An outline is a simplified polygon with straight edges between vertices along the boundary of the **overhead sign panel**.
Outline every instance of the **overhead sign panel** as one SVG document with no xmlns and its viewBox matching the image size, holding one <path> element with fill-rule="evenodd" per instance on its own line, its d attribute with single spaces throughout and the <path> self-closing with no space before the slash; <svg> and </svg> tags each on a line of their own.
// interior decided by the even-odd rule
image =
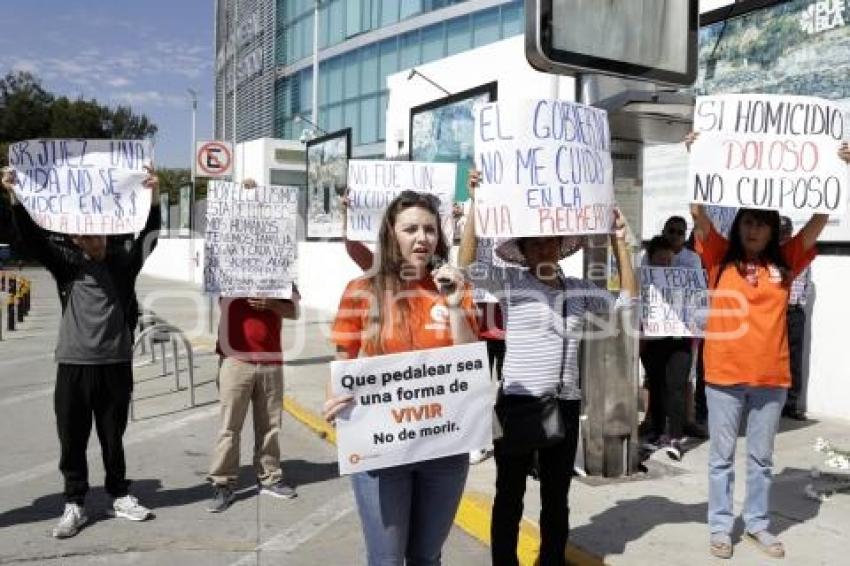
<svg viewBox="0 0 850 566">
<path fill-rule="evenodd" d="M 530 64 L 541 71 L 557 74 L 597 73 L 675 85 L 691 85 L 697 77 L 698 0 L 611 0 L 605 3 L 594 0 L 526 0 L 526 55 Z"/>
</svg>

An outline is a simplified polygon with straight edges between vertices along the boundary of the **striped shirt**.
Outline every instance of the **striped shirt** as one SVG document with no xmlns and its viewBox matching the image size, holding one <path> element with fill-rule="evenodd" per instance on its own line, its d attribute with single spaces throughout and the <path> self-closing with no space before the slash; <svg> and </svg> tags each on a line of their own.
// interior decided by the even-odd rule
<svg viewBox="0 0 850 566">
<path fill-rule="evenodd" d="M 470 267 L 469 272 L 473 284 L 484 288 L 499 299 L 504 314 L 506 335 L 506 353 L 503 368 L 503 391 L 507 394 L 541 396 L 555 393 L 559 384 L 559 371 L 562 367 L 563 386 L 559 397 L 572 400 L 581 399 L 580 374 L 578 363 L 579 343 L 583 333 L 585 317 L 588 313 L 609 313 L 615 304 L 611 294 L 598 288 L 592 282 L 565 276 L 559 272 L 563 288 L 556 289 L 541 282 L 526 269 L 518 267 L 495 267 L 486 256 L 479 256 L 478 261 Z"/>
</svg>

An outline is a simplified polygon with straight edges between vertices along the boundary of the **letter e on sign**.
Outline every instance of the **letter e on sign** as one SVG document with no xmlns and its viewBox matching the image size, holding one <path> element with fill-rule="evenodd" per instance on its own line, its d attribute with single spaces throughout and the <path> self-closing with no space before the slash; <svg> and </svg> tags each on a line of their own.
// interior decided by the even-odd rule
<svg viewBox="0 0 850 566">
<path fill-rule="evenodd" d="M 233 159 L 232 142 L 208 141 L 197 142 L 195 165 L 197 176 L 215 178 L 228 176 L 232 176 Z"/>
</svg>

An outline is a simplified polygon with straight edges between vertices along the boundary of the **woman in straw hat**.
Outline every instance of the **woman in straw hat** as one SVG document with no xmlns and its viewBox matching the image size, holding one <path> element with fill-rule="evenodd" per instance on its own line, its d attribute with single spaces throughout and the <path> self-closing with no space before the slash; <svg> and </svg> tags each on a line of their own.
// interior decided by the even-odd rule
<svg viewBox="0 0 850 566">
<path fill-rule="evenodd" d="M 578 439 L 581 392 L 579 388 L 578 351 L 585 313 L 608 313 L 615 305 L 609 293 L 596 287 L 592 282 L 565 276 L 558 265 L 559 261 L 579 250 L 584 242 L 581 237 L 561 236 L 509 239 L 494 246 L 495 254 L 507 263 L 508 267 L 494 267 L 493 258 L 479 253 L 475 232 L 474 203 L 464 230 L 459 255 L 459 265 L 470 266 L 469 275 L 475 284 L 486 288 L 499 298 L 506 319 L 506 354 L 497 411 L 537 402 L 545 396 L 555 395 L 565 431 L 563 439 L 544 447 L 510 445 L 505 441 L 510 431 L 494 443 L 497 469 L 496 494 L 491 525 L 492 559 L 495 565 L 518 565 L 516 550 L 527 472 L 537 454 L 542 504 L 540 518 L 541 540 L 540 565 L 565 565 L 565 551 L 568 535 L 568 493 Z M 637 286 L 625 237 L 626 228 L 624 216 L 615 212 L 611 238 L 619 268 L 622 298 L 637 298 Z M 469 181 L 471 195 L 480 181 L 480 172 L 471 171 Z"/>
</svg>

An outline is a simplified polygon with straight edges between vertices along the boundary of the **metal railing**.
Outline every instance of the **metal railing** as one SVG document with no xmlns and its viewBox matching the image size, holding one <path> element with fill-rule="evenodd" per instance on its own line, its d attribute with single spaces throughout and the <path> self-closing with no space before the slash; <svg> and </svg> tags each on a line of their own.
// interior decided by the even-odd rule
<svg viewBox="0 0 850 566">
<path fill-rule="evenodd" d="M 172 348 L 173 370 L 175 382 L 173 391 L 180 391 L 180 364 L 179 345 L 181 341 L 186 353 L 188 369 L 189 408 L 195 407 L 194 357 L 191 343 L 182 331 L 175 326 L 164 322 L 156 322 L 143 328 L 135 340 L 133 346 L 132 352 L 133 356 L 140 345 L 144 346 L 145 342 L 149 340 L 153 364 L 156 360 L 155 344 L 159 344 L 162 358 L 162 371 L 159 377 L 164 377 L 169 374 L 166 356 L 166 344 L 170 343 Z M 130 419 L 135 421 L 135 407 L 134 398 L 131 398 L 130 411 Z M 152 319 L 161 321 L 163 320 L 151 315 Z"/>
</svg>

